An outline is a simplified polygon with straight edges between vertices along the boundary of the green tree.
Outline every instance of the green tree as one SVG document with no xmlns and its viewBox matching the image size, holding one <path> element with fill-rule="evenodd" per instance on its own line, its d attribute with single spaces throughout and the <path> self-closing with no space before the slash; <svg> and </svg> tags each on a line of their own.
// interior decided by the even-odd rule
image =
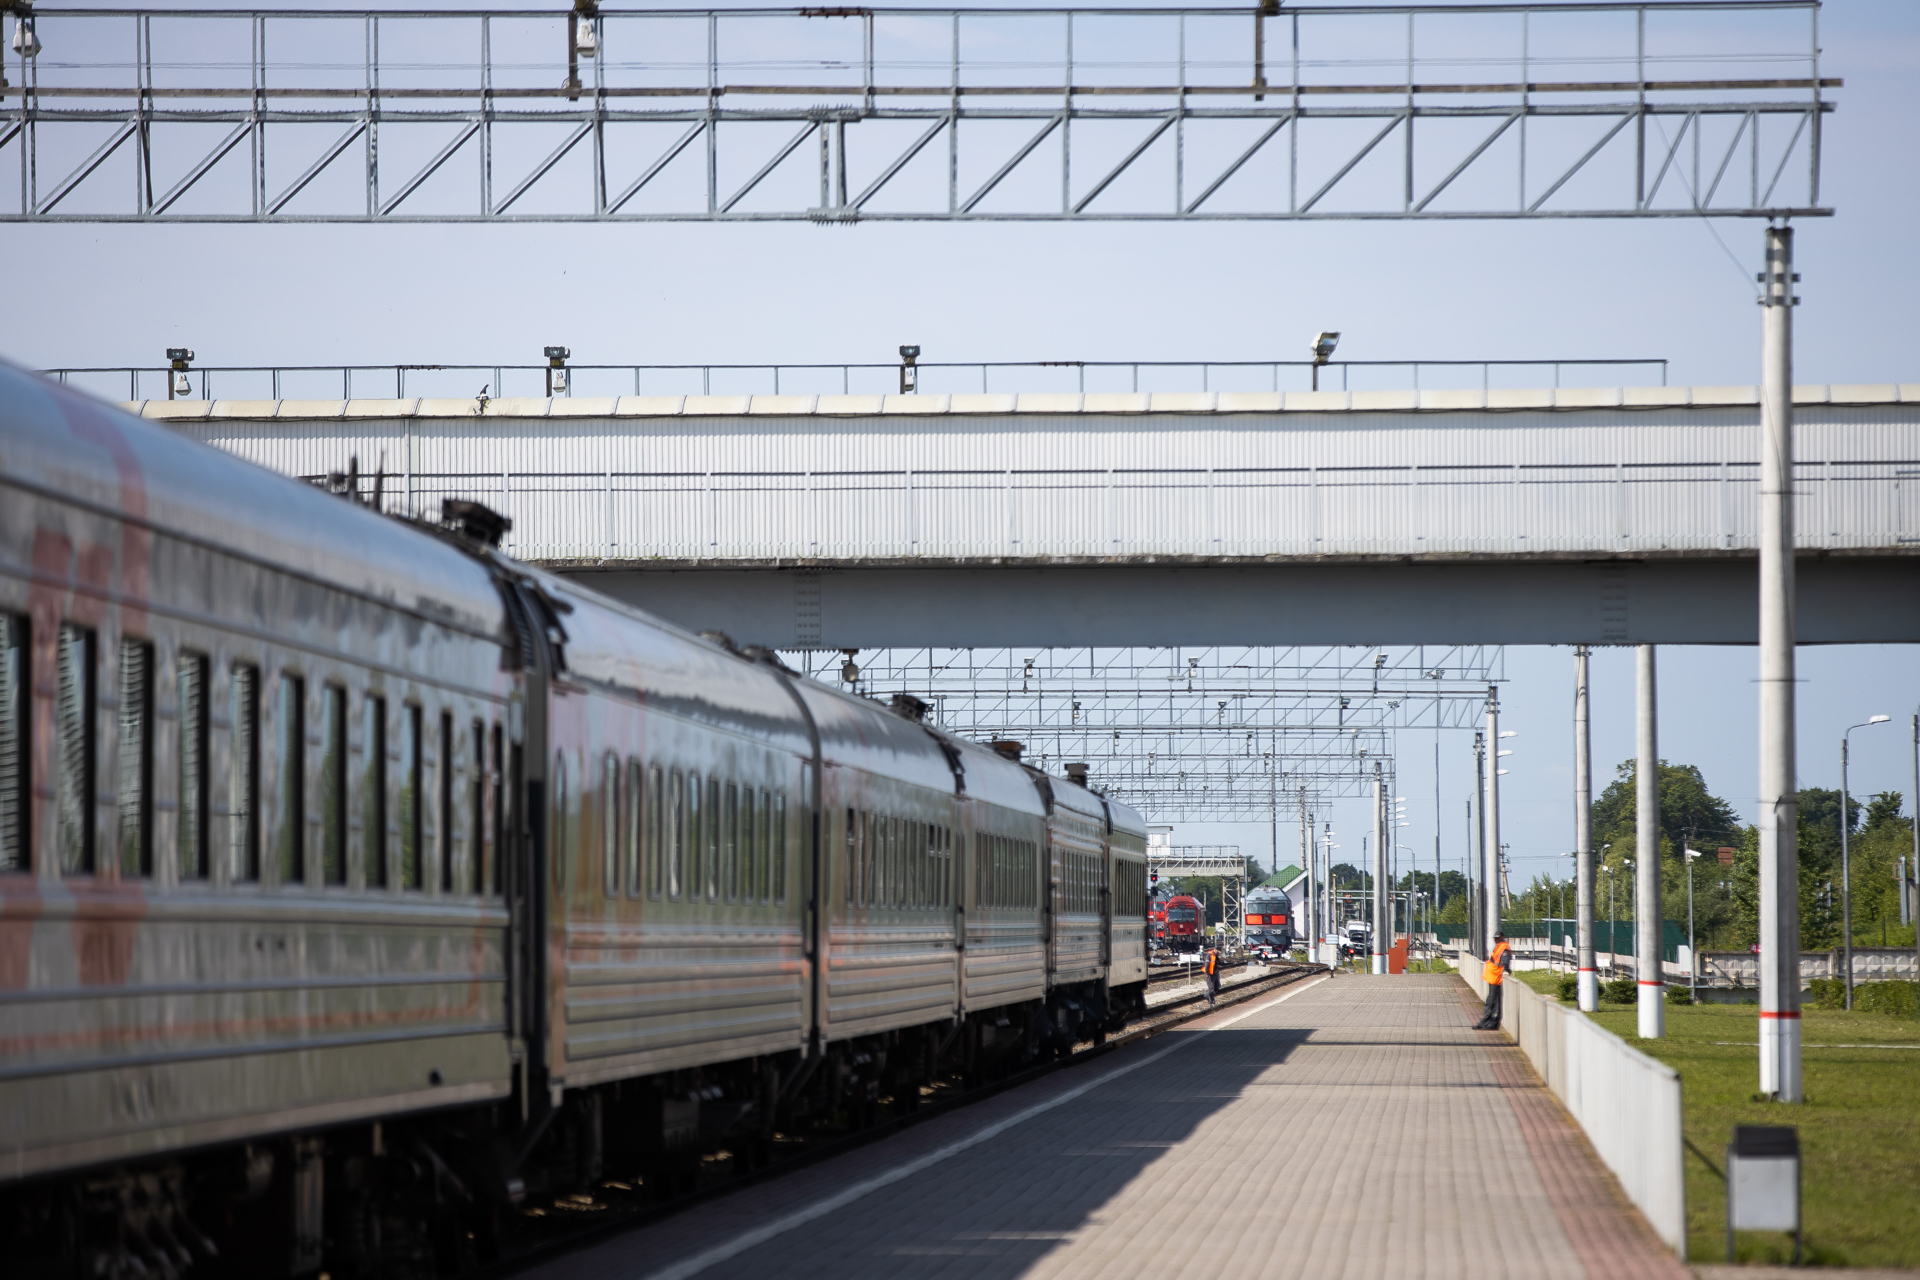
<svg viewBox="0 0 1920 1280">
<path fill-rule="evenodd" d="M 1848 809 L 1855 822 L 1849 837 L 1855 945 L 1911 945 L 1913 926 L 1900 926 L 1895 875 L 1896 859 L 1911 852 L 1911 819 L 1900 815 L 1903 797 L 1897 791 L 1875 794 L 1865 806 L 1854 800 Z M 1836 790 L 1809 787 L 1799 792 L 1799 902 L 1801 947 L 1807 950 L 1827 950 L 1841 945 L 1843 926 L 1839 833 L 1840 796 Z M 1730 881 L 1731 914 L 1713 946 L 1744 948 L 1758 940 L 1758 830 L 1749 826 L 1743 830 Z"/>
<path fill-rule="evenodd" d="M 1743 830 L 1731 805 L 1709 791 L 1699 767 L 1662 760 L 1659 767 L 1660 864 L 1663 916 L 1683 923 L 1687 915 L 1688 870 L 1681 850 L 1690 847 L 1707 855 L 1695 861 L 1693 873 L 1695 933 L 1703 949 L 1738 945 L 1737 874 L 1729 875 L 1714 856 L 1719 846 L 1737 847 Z M 1605 918 L 1608 912 L 1607 869 L 1617 877 L 1615 907 L 1620 922 L 1635 919 L 1633 884 L 1637 869 L 1624 864 L 1637 858 L 1636 761 L 1629 760 L 1617 765 L 1616 776 L 1594 804 L 1592 828 L 1602 870 L 1595 883 L 1597 917 Z"/>
</svg>

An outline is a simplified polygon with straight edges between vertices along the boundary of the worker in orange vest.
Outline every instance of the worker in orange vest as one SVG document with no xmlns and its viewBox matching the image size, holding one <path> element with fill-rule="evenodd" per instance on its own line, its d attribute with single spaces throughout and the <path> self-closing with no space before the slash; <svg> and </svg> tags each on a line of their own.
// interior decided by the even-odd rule
<svg viewBox="0 0 1920 1280">
<path fill-rule="evenodd" d="M 1481 1030 L 1498 1030 L 1501 1024 L 1503 987 L 1505 976 L 1511 969 L 1512 961 L 1511 948 L 1504 934 L 1495 934 L 1493 952 L 1484 963 L 1483 974 L 1487 989 L 1484 1016 L 1474 1027 Z"/>
<path fill-rule="evenodd" d="M 1221 985 L 1218 971 L 1219 957 L 1217 950 L 1209 949 L 1206 954 L 1204 973 L 1206 996 L 1210 1008 L 1214 1006 Z"/>
</svg>

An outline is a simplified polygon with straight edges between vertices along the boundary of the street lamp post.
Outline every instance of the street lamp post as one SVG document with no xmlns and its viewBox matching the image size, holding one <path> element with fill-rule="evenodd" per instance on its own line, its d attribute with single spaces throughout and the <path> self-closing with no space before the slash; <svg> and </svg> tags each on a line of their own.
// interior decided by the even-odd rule
<svg viewBox="0 0 1920 1280">
<path fill-rule="evenodd" d="M 1683 846 L 1683 856 L 1686 862 L 1688 879 L 1688 930 L 1690 981 L 1690 998 L 1697 1001 L 1697 979 L 1698 965 L 1695 935 L 1694 896 L 1694 862 L 1702 855 L 1700 851 Z"/>
<path fill-rule="evenodd" d="M 1844 1007 L 1851 1010 L 1853 1005 L 1852 925 L 1850 891 L 1850 806 L 1848 776 L 1850 733 L 1855 729 L 1890 721 L 1889 715 L 1873 715 L 1865 722 L 1851 726 L 1843 732 L 1841 760 L 1842 770 L 1842 793 L 1839 819 L 1842 847 L 1842 879 L 1843 955 L 1845 968 Z"/>
<path fill-rule="evenodd" d="M 1629 858 L 1623 858 L 1620 865 L 1623 870 L 1629 874 L 1630 886 L 1630 903 L 1634 902 L 1637 882 L 1633 875 L 1634 860 Z M 1635 977 L 1637 982 L 1639 974 L 1638 957 L 1636 948 L 1636 962 Z M 1616 926 L 1616 946 L 1617 944 L 1617 924 Z"/>
</svg>

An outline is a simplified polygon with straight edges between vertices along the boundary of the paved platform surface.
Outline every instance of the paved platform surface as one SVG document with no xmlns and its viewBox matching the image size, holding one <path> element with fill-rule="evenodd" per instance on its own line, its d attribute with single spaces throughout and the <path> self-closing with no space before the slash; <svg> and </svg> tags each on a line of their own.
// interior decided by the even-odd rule
<svg viewBox="0 0 1920 1280">
<path fill-rule="evenodd" d="M 531 1273 L 545 1279 L 780 1280 L 790 1277 L 939 1277 L 943 1280 L 1129 1280 L 1430 1277 L 1469 1280 L 1684 1279 L 1689 1276 L 1629 1205 L 1570 1120 L 1503 1036 L 1470 1030 L 1479 1006 L 1454 976 L 1374 977 L 1343 974 L 1288 988 L 924 1124 L 845 1156 L 554 1261 Z"/>
</svg>

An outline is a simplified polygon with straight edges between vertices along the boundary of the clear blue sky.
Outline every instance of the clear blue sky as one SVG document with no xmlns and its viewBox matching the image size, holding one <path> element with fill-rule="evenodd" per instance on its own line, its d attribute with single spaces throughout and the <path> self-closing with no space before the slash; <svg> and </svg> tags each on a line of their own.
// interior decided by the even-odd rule
<svg viewBox="0 0 1920 1280">
<path fill-rule="evenodd" d="M 1341 355 L 1381 359 L 1665 355 L 1677 383 L 1757 382 L 1759 320 L 1751 282 L 1762 240 L 1757 224 L 1716 224 L 1736 263 L 1699 220 L 1641 223 L 1066 225 L 694 225 L 432 227 L 12 226 L 4 232 L 10 323 L 0 327 L 0 354 L 28 365 L 156 364 L 167 345 L 193 346 L 206 363 L 532 362 L 546 343 L 570 344 L 578 362 L 885 361 L 901 342 L 919 342 L 928 359 L 1299 359 L 1313 331 L 1342 330 Z M 1826 135 L 1825 197 L 1840 215 L 1800 226 L 1796 380 L 1811 383 L 1919 381 L 1920 191 L 1920 6 L 1905 0 L 1846 0 L 1823 11 L 1824 73 L 1846 78 Z M 1858 790 L 1912 789 L 1905 718 L 1920 701 L 1920 669 L 1910 648 L 1802 651 L 1802 777 L 1807 784 L 1835 784 L 1839 728 L 1883 711 L 1897 723 L 1856 734 Z M 1505 695 L 1517 737 L 1506 794 L 1506 825 L 1523 877 L 1571 845 L 1569 652 L 1514 650 Z M 1756 782 L 1754 652 L 1740 649 L 1664 650 L 1663 754 L 1701 765 L 1711 787 L 1749 815 Z M 1631 751 L 1631 658 L 1619 650 L 1597 658 L 1595 748 L 1601 782 Z M 1402 834 L 1429 859 L 1434 822 L 1428 736 L 1410 735 L 1402 765 L 1415 825 Z M 1458 858 L 1469 739 L 1443 740 L 1443 826 L 1449 858 Z M 1265 826 L 1184 828 L 1178 838 L 1266 849 Z M 1343 857 L 1358 858 L 1362 812 L 1336 812 Z"/>
</svg>

